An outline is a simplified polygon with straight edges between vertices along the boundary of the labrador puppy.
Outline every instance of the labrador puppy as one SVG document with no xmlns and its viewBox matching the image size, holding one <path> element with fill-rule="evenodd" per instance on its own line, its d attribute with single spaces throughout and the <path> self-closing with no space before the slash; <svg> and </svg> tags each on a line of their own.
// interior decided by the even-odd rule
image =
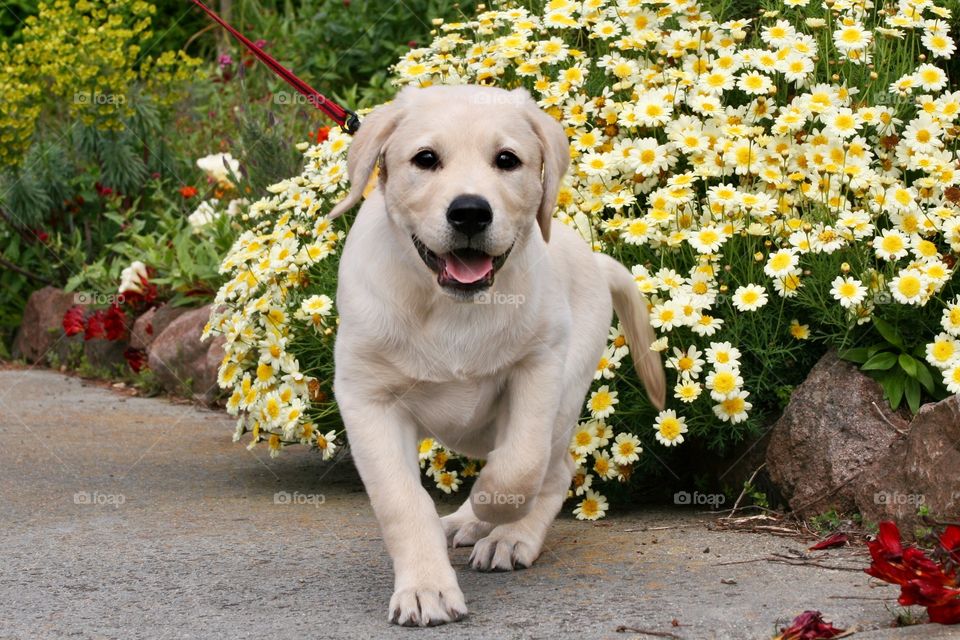
<svg viewBox="0 0 960 640">
<path fill-rule="evenodd" d="M 341 320 L 335 351 L 335 394 L 345 423 L 352 455 L 366 488 L 393 563 L 396 580 L 388 611 L 388 621 L 404 625 L 435 625 L 461 619 L 468 611 L 446 545 L 475 545 L 469 562 L 475 570 L 509 570 L 530 566 L 540 554 L 548 528 L 565 499 L 575 466 L 567 449 L 605 344 L 614 308 L 622 324 L 637 370 L 654 405 L 663 408 L 666 383 L 659 356 L 649 349 L 653 338 L 644 301 L 629 271 L 612 258 L 594 252 L 575 231 L 552 219 L 558 190 L 569 163 L 569 143 L 560 124 L 540 109 L 526 91 L 474 86 L 405 88 L 394 101 L 368 114 L 348 151 L 348 170 L 353 189 L 329 214 L 336 217 L 359 202 L 378 163 L 379 173 L 347 236 L 340 265 L 337 301 Z M 468 498 L 457 511 L 441 519 L 419 476 L 418 440 L 431 436 L 452 450 L 486 461 Z"/>
</svg>

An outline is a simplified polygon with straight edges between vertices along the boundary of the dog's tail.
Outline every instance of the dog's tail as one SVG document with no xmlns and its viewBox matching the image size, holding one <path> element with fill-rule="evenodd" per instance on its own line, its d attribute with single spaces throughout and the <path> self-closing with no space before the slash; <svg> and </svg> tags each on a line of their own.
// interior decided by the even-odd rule
<svg viewBox="0 0 960 640">
<path fill-rule="evenodd" d="M 605 273 L 612 297 L 614 309 L 621 323 L 634 365 L 646 389 L 648 396 L 655 407 L 659 410 L 664 409 L 666 398 L 666 382 L 664 370 L 658 353 L 649 349 L 655 338 L 653 330 L 649 322 L 647 303 L 638 290 L 634 278 L 626 268 L 614 259 L 602 254 L 595 254 Z"/>
</svg>

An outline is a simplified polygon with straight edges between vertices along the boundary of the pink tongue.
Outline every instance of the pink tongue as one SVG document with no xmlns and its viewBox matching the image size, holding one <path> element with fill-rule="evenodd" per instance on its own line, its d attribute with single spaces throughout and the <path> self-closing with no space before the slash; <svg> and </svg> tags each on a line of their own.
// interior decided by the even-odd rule
<svg viewBox="0 0 960 640">
<path fill-rule="evenodd" d="M 456 255 L 451 253 L 444 256 L 446 272 L 461 284 L 470 284 L 481 280 L 493 269 L 492 257 L 480 253 L 463 255 Z"/>
</svg>

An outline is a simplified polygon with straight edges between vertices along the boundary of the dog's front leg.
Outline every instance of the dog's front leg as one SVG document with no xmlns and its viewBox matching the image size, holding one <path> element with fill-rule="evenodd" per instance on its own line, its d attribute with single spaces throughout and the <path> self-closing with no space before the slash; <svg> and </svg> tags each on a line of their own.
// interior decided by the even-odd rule
<svg viewBox="0 0 960 640">
<path fill-rule="evenodd" d="M 429 626 L 458 620 L 467 614 L 464 598 L 448 556 L 444 531 L 432 500 L 420 483 L 415 425 L 405 410 L 396 406 L 385 406 L 358 398 L 359 402 L 340 401 L 340 408 L 346 425 L 352 455 L 368 494 L 394 567 L 395 585 L 388 612 L 388 621 L 407 626 Z M 337 394 L 346 399 L 354 394 Z"/>
<path fill-rule="evenodd" d="M 470 496 L 472 509 L 480 520 L 496 524 L 502 524 L 518 520 L 526 515 L 532 507 L 534 498 L 540 491 L 550 459 L 562 378 L 562 361 L 547 348 L 541 353 L 516 366 L 512 372 L 506 390 L 506 402 L 501 403 L 501 414 L 497 419 L 496 447 L 490 453 Z"/>
</svg>

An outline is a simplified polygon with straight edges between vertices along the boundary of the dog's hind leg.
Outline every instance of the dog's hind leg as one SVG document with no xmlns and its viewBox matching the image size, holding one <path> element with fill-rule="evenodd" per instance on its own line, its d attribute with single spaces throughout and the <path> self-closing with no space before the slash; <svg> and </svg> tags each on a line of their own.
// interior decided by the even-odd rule
<svg viewBox="0 0 960 640">
<path fill-rule="evenodd" d="M 529 567 L 540 555 L 547 532 L 566 498 L 574 468 L 573 461 L 565 445 L 556 448 L 541 490 L 536 496 L 529 512 L 519 520 L 493 527 L 487 536 L 476 541 L 469 561 L 472 568 L 482 571 L 506 571 Z"/>
<path fill-rule="evenodd" d="M 478 540 L 488 535 L 496 525 L 479 520 L 474 514 L 469 497 L 456 512 L 440 518 L 449 544 L 453 547 L 466 547 L 474 545 Z"/>
</svg>

